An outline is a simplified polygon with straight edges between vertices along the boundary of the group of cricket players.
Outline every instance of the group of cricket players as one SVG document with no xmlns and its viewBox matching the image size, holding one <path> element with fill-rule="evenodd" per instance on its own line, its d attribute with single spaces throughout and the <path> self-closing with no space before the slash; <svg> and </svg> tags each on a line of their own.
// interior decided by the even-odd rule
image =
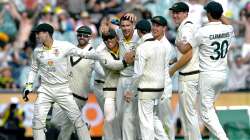
<svg viewBox="0 0 250 140">
<path fill-rule="evenodd" d="M 33 130 L 33 139 L 38 140 L 46 140 L 46 117 L 52 105 L 53 107 L 51 122 L 60 130 L 58 140 L 69 140 L 72 133 L 76 133 L 79 140 L 90 140 L 89 125 L 81 119 L 81 110 L 88 99 L 88 93 L 92 90 L 90 84 L 92 75 L 94 80 L 93 89 L 104 115 L 104 140 L 175 140 L 175 130 L 171 120 L 172 113 L 171 108 L 172 85 L 171 78 L 177 71 L 179 72 L 178 85 L 180 115 L 184 132 L 185 140 L 202 140 L 198 122 L 199 118 L 214 136 L 220 140 L 228 140 L 215 112 L 214 103 L 218 94 L 225 84 L 227 73 L 227 53 L 234 36 L 232 25 L 228 25 L 222 14 L 223 10 L 221 4 L 211 1 L 204 7 L 209 22 L 200 28 L 188 18 L 189 6 L 183 2 L 174 3 L 170 9 L 172 18 L 177 27 L 177 34 L 174 48 L 169 42 L 165 35 L 167 28 L 167 20 L 161 16 L 155 16 L 150 21 L 143 19 L 136 22 L 136 17 L 131 13 L 124 14 L 120 19 L 119 27 L 106 20 L 101 23 L 100 31 L 103 42 L 97 48 L 93 48 L 90 43 L 92 32 L 88 26 L 82 26 L 77 29 L 78 46 L 76 46 L 68 42 L 55 40 L 52 37 L 54 30 L 52 26 L 46 23 L 39 24 L 34 31 L 41 46 L 36 48 L 33 53 L 31 68 L 23 95 L 25 101 L 29 100 L 28 95 L 32 90 L 32 85 L 37 75 L 41 76 L 41 84 L 37 91 L 38 95 L 34 105 Z"/>
</svg>

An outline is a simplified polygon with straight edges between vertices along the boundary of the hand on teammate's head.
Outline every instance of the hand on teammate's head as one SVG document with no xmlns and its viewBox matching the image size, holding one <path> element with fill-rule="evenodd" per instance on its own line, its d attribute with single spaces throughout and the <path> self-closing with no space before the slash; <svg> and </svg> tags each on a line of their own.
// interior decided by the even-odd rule
<svg viewBox="0 0 250 140">
<path fill-rule="evenodd" d="M 127 13 L 123 16 L 125 17 L 129 20 L 133 22 L 134 24 L 136 22 L 137 18 L 133 13 Z"/>
</svg>

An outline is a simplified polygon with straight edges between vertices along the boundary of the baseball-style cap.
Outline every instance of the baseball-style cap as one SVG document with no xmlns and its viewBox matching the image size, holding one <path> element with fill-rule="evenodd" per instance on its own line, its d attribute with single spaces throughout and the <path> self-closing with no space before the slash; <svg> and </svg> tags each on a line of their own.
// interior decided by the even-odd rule
<svg viewBox="0 0 250 140">
<path fill-rule="evenodd" d="M 77 29 L 77 33 L 80 34 L 89 35 L 89 37 L 92 33 L 92 30 L 87 26 L 82 26 Z"/>
<path fill-rule="evenodd" d="M 221 4 L 217 2 L 213 1 L 209 2 L 205 7 L 204 5 L 204 9 L 205 9 L 207 13 L 212 13 L 210 14 L 214 17 L 220 18 L 223 12 L 223 9 Z"/>
<path fill-rule="evenodd" d="M 54 29 L 50 24 L 46 23 L 41 23 L 43 24 L 39 24 L 38 27 L 37 25 L 33 31 L 37 33 L 40 32 L 47 32 L 52 35 L 54 31 Z"/>
<path fill-rule="evenodd" d="M 164 17 L 160 16 L 156 16 L 152 18 L 151 21 L 153 23 L 159 24 L 159 25 L 163 26 L 167 26 L 167 21 Z"/>
<path fill-rule="evenodd" d="M 189 12 L 189 7 L 186 3 L 182 2 L 178 2 L 174 4 L 173 4 L 171 8 L 168 9 L 171 10 L 174 12 Z"/>
<path fill-rule="evenodd" d="M 138 21 L 135 27 L 135 29 L 137 29 L 143 32 L 143 31 L 148 33 L 149 32 L 151 31 L 151 26 L 150 22 L 144 19 L 143 19 L 139 21 Z"/>
<path fill-rule="evenodd" d="M 116 37 L 117 35 L 115 31 L 116 30 L 110 29 L 109 30 L 107 33 L 103 33 L 102 35 L 102 39 L 105 41 L 109 40 L 107 39 L 112 39 Z"/>
</svg>

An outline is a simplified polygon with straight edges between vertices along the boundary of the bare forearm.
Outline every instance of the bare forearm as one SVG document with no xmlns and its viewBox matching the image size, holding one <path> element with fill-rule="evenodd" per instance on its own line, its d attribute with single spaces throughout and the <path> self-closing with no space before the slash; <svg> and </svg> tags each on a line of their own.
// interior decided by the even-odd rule
<svg viewBox="0 0 250 140">
<path fill-rule="evenodd" d="M 180 69 L 184 66 L 191 60 L 192 56 L 192 50 L 189 50 L 188 52 L 182 55 L 182 56 L 172 68 L 170 68 L 170 76 L 172 76 L 176 71 Z"/>
</svg>

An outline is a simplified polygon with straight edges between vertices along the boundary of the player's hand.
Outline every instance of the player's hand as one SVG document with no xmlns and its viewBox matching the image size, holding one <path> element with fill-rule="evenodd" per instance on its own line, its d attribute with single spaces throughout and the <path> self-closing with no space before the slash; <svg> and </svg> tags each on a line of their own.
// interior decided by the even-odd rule
<svg viewBox="0 0 250 140">
<path fill-rule="evenodd" d="M 130 103 L 133 97 L 133 94 L 131 92 L 127 91 L 126 93 L 125 91 L 124 98 L 127 103 Z"/>
<path fill-rule="evenodd" d="M 125 52 L 124 59 L 127 64 L 132 64 L 134 62 L 135 56 L 135 52 L 134 51 L 131 51 L 126 53 Z"/>
<path fill-rule="evenodd" d="M 107 34 L 109 30 L 109 25 L 110 27 L 109 23 L 109 19 L 107 17 L 105 18 L 101 21 L 100 29 L 99 29 L 102 34 Z"/>
<path fill-rule="evenodd" d="M 136 22 L 137 18 L 133 13 L 127 13 L 123 16 L 127 18 L 134 23 Z"/>
<path fill-rule="evenodd" d="M 32 92 L 32 83 L 26 83 L 26 86 L 23 92 L 22 97 L 25 102 L 29 101 L 28 94 Z"/>
<path fill-rule="evenodd" d="M 176 71 L 172 68 L 170 68 L 169 71 L 169 76 L 172 77 Z"/>
</svg>

